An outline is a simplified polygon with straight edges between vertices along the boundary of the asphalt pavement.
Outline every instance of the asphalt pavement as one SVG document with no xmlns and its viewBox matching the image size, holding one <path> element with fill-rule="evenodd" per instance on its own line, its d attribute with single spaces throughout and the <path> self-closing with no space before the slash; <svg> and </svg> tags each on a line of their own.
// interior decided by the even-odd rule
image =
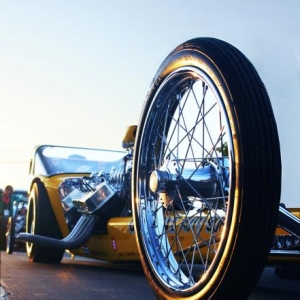
<svg viewBox="0 0 300 300">
<path fill-rule="evenodd" d="M 266 266 L 262 275 L 255 289 L 248 299 L 251 300 L 300 300 L 300 277 L 297 272 L 297 274 L 289 274 L 288 270 L 285 273 L 287 278 L 279 278 L 275 273 L 276 266 Z M 300 275 L 300 265 L 297 266 L 290 266 L 290 270 L 296 267 Z"/>
<path fill-rule="evenodd" d="M 26 253 L 13 253 L 11 256 L 1 251 L 0 282 L 0 300 L 31 300 L 35 299 L 39 300 L 43 299 L 52 300 L 56 299 L 63 300 L 78 299 L 78 289 L 82 299 L 136 299 L 150 300 L 156 299 L 150 289 L 139 264 L 133 265 L 125 265 L 111 264 L 99 261 L 76 257 L 74 262 L 69 256 L 65 256 L 61 265 L 52 266 L 52 265 L 35 264 L 29 263 Z M 300 300 L 300 265 L 294 266 L 284 266 L 280 268 L 280 276 L 288 278 L 281 278 L 275 275 L 276 266 L 265 266 L 265 268 L 262 275 L 256 287 L 248 299 L 253 300 Z"/>
</svg>

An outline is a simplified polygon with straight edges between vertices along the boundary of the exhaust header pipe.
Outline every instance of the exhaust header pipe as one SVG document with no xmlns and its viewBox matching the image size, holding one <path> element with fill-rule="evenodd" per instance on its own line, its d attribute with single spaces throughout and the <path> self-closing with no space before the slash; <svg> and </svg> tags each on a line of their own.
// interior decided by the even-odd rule
<svg viewBox="0 0 300 300">
<path fill-rule="evenodd" d="M 82 215 L 78 221 L 73 229 L 68 236 L 61 240 L 49 237 L 38 235 L 31 234 L 27 233 L 20 233 L 16 239 L 16 240 L 25 242 L 34 243 L 42 246 L 59 249 L 75 249 L 83 245 L 90 238 L 93 233 L 95 226 L 98 217 L 93 215 Z"/>
<path fill-rule="evenodd" d="M 300 219 L 298 218 L 290 212 L 287 209 L 280 205 L 279 208 L 278 222 L 277 220 L 278 225 L 291 234 L 292 234 L 300 238 Z"/>
</svg>

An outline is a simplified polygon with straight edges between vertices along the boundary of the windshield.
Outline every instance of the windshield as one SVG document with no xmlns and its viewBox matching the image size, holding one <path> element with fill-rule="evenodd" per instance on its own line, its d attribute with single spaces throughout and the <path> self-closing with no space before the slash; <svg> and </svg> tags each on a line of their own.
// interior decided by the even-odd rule
<svg viewBox="0 0 300 300">
<path fill-rule="evenodd" d="M 111 168 L 119 166 L 121 164 L 122 160 L 126 153 L 123 151 L 118 151 L 102 149 L 96 149 L 82 148 L 58 146 L 44 145 L 37 148 L 35 153 L 33 175 L 43 175 L 47 176 L 64 173 L 87 173 L 98 172 L 103 170 L 106 172 L 110 172 Z"/>
<path fill-rule="evenodd" d="M 19 190 L 14 190 L 13 194 L 12 195 L 12 199 L 13 201 L 22 202 L 27 202 L 28 200 L 28 194 L 26 190 L 23 191 Z"/>
</svg>

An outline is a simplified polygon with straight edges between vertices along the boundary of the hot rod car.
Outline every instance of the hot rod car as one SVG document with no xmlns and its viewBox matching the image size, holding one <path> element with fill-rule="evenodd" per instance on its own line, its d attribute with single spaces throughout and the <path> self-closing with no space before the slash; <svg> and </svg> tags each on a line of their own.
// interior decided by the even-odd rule
<svg viewBox="0 0 300 300">
<path fill-rule="evenodd" d="M 265 87 L 253 65 L 239 50 L 227 42 L 212 38 L 196 38 L 182 44 L 169 54 L 158 69 L 146 98 L 138 125 L 129 127 L 124 136 L 122 143 L 125 152 L 121 152 L 42 145 L 35 149 L 30 169 L 32 178 L 27 216 L 26 232 L 20 234 L 20 239 L 26 242 L 29 259 L 34 262 L 59 263 L 66 249 L 72 254 L 114 262 L 131 261 L 140 261 L 147 279 L 158 299 L 245 299 L 250 294 L 267 262 L 300 262 L 300 208 L 287 209 L 280 201 L 281 187 L 281 157 L 277 127 L 270 101 Z"/>
</svg>

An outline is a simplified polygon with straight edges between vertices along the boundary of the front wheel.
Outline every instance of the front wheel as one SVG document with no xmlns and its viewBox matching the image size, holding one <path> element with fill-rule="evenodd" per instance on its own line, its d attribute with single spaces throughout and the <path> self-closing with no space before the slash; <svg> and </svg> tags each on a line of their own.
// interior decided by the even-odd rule
<svg viewBox="0 0 300 300">
<path fill-rule="evenodd" d="M 35 234 L 58 239 L 62 239 L 62 235 L 55 217 L 50 201 L 47 191 L 42 182 L 34 182 L 29 197 L 29 201 L 27 210 L 26 231 L 28 233 Z M 26 243 L 26 248 L 29 259 L 31 262 L 52 263 L 59 263 L 63 256 L 64 250 L 53 249 L 27 242 Z"/>
<path fill-rule="evenodd" d="M 171 52 L 159 68 L 145 102 L 138 128 L 135 146 L 132 187 L 133 211 L 138 249 L 145 274 L 155 294 L 161 299 L 246 299 L 254 287 L 260 276 L 268 257 L 276 225 L 281 186 L 281 161 L 277 128 L 267 92 L 255 69 L 249 61 L 238 49 L 223 41 L 211 38 L 198 38 L 184 43 Z"/>
</svg>

